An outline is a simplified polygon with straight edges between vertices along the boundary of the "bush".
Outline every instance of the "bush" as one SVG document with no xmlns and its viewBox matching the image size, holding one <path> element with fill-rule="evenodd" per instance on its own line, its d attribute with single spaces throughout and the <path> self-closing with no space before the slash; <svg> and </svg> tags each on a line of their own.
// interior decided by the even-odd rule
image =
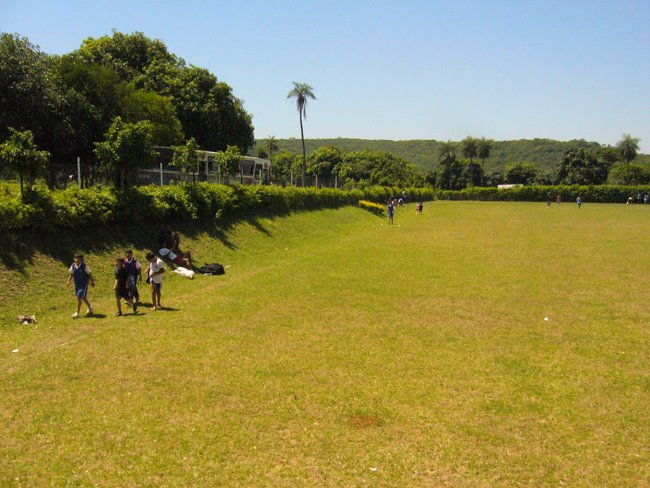
<svg viewBox="0 0 650 488">
<path fill-rule="evenodd" d="M 581 186 L 577 185 L 557 185 L 555 186 L 527 186 L 505 189 L 499 189 L 492 187 L 472 187 L 458 191 L 442 190 L 438 192 L 438 199 L 445 200 L 469 200 L 492 201 L 519 201 L 542 202 L 546 201 L 550 192 L 553 202 L 559 193 L 563 201 L 574 201 L 580 195 L 584 202 L 603 203 L 625 203 L 629 195 L 650 194 L 650 186 L 616 186 L 604 185 L 600 186 L 588 185 Z"/>
<path fill-rule="evenodd" d="M 361 200 L 358 202 L 358 206 L 373 213 L 377 215 L 383 216 L 385 211 L 385 207 L 383 205 L 365 200 Z"/>
</svg>

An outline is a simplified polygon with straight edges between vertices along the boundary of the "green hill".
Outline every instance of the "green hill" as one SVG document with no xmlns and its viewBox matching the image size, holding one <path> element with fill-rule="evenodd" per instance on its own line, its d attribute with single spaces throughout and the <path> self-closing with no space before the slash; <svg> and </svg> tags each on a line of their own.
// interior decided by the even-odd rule
<svg viewBox="0 0 650 488">
<path fill-rule="evenodd" d="M 603 146 L 596 142 L 590 142 L 583 140 L 559 141 L 548 139 L 523 139 L 507 141 L 494 141 L 490 158 L 486 160 L 486 171 L 490 172 L 502 169 L 505 164 L 511 162 L 531 162 L 543 170 L 548 170 L 558 163 L 564 152 L 573 147 L 596 149 Z M 333 146 L 346 151 L 357 151 L 367 149 L 375 151 L 384 151 L 395 154 L 425 171 L 432 169 L 437 161 L 437 148 L 440 141 L 432 140 L 408 140 L 404 141 L 334 138 L 330 139 L 305 139 L 307 154 L 322 146 Z M 280 150 L 286 150 L 296 153 L 302 153 L 300 138 L 277 139 Z M 639 155 L 636 161 L 650 164 L 650 155 Z M 256 140 L 255 145 L 250 154 L 257 154 L 257 145 L 260 140 Z"/>
</svg>

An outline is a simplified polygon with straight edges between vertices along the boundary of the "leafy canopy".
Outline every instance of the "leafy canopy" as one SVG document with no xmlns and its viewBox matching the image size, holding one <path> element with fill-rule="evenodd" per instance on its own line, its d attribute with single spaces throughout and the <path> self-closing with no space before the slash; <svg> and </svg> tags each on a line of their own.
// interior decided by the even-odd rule
<svg viewBox="0 0 650 488">
<path fill-rule="evenodd" d="M 120 117 L 116 117 L 106 133 L 104 142 L 95 143 L 95 154 L 99 162 L 107 169 L 116 172 L 118 186 L 125 189 L 133 182 L 138 169 L 152 164 L 156 153 L 152 148 L 152 124 L 147 121 L 132 123 L 124 122 Z"/>
</svg>

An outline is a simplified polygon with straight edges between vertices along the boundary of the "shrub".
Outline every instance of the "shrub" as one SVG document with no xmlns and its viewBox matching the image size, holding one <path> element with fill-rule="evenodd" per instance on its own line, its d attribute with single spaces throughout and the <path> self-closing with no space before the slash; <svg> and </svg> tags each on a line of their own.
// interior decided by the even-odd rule
<svg viewBox="0 0 650 488">
<path fill-rule="evenodd" d="M 385 208 L 383 205 L 365 200 L 361 200 L 358 202 L 358 206 L 373 213 L 377 215 L 383 216 L 385 212 Z"/>
<path fill-rule="evenodd" d="M 567 185 L 545 186 L 539 186 L 527 186 L 505 189 L 499 189 L 492 187 L 472 187 L 458 191 L 442 190 L 438 192 L 438 199 L 445 200 L 469 200 L 492 201 L 522 201 L 541 202 L 546 201 L 550 192 L 554 200 L 559 193 L 563 201 L 574 201 L 580 195 L 585 202 L 602 203 L 625 203 L 629 195 L 650 194 L 650 186 L 616 186 L 604 185 L 600 186 L 586 185 Z"/>
</svg>

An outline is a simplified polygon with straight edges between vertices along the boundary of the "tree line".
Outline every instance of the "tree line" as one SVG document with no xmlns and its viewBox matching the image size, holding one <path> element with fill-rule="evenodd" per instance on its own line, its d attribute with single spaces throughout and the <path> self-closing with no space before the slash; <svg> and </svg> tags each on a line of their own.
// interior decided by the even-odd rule
<svg viewBox="0 0 650 488">
<path fill-rule="evenodd" d="M 77 50 L 61 56 L 46 54 L 24 37 L 6 32 L 0 35 L 0 141 L 6 141 L 19 132 L 30 131 L 33 144 L 50 155 L 50 162 L 69 163 L 80 157 L 86 162 L 119 162 L 120 156 L 109 141 L 131 138 L 131 147 L 144 141 L 150 145 L 171 146 L 183 144 L 192 140 L 198 147 L 219 152 L 235 146 L 243 155 L 252 146 L 254 130 L 251 115 L 245 111 L 242 101 L 234 95 L 231 87 L 206 69 L 186 64 L 183 59 L 170 52 L 162 41 L 149 39 L 142 33 L 124 34 L 113 30 L 112 35 L 85 39 Z M 121 179 L 128 178 L 130 165 L 123 161 L 122 168 L 114 168 Z M 140 156 L 146 160 L 149 155 L 145 150 Z"/>
<path fill-rule="evenodd" d="M 507 162 L 502 169 L 489 170 L 486 163 L 494 152 L 495 141 L 484 138 L 468 137 L 459 142 L 436 142 L 436 152 L 430 155 L 434 167 L 425 172 L 396 154 L 379 150 L 347 150 L 333 144 L 317 147 L 305 159 L 307 163 L 307 173 L 322 178 L 331 178 L 337 175 L 343 182 L 379 185 L 388 180 L 389 184 L 415 186 L 424 184 L 447 190 L 457 190 L 478 186 L 496 186 L 503 183 L 534 185 L 598 185 L 605 184 L 626 185 L 650 184 L 650 168 L 647 164 L 634 162 L 638 155 L 639 139 L 625 133 L 616 146 L 602 146 L 596 143 L 568 145 L 549 168 L 543 168 L 530 162 L 523 161 Z M 283 175 L 299 171 L 294 141 L 281 140 L 271 136 L 266 139 L 256 141 L 257 155 L 271 158 L 274 166 Z M 343 139 L 342 147 L 350 147 L 349 142 L 378 142 Z"/>
</svg>

